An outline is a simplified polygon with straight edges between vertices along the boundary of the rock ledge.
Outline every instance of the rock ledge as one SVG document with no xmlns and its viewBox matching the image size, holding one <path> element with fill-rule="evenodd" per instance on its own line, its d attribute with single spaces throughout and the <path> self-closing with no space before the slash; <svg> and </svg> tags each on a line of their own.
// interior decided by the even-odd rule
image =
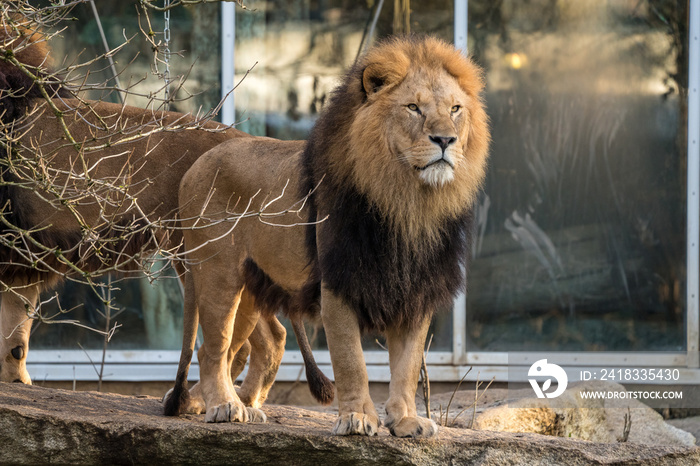
<svg viewBox="0 0 700 466">
<path fill-rule="evenodd" d="M 700 464 L 700 448 L 694 447 L 606 444 L 529 434 L 506 433 L 442 428 L 436 440 L 420 441 L 392 438 L 384 428 L 378 437 L 334 437 L 329 434 L 335 415 L 285 406 L 264 406 L 269 422 L 265 424 L 204 424 L 202 415 L 168 419 L 162 415 L 159 400 L 89 392 L 75 392 L 14 384 L 0 384 L 0 463 L 26 464 L 49 463 L 93 464 L 211 464 L 225 462 L 235 464 L 388 464 L 405 465 L 466 464 L 502 465 L 515 464 L 550 465 L 587 465 L 620 464 L 658 465 Z"/>
</svg>

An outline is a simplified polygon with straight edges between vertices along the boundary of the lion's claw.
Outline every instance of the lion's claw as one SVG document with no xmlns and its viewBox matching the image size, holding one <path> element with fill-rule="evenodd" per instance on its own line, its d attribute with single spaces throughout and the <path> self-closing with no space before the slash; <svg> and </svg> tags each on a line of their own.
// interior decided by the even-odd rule
<svg viewBox="0 0 700 466">
<path fill-rule="evenodd" d="M 353 412 L 355 413 L 343 414 L 339 416 L 334 425 L 332 432 L 335 435 L 354 435 L 352 434 L 372 436 L 377 435 L 379 422 L 375 416 Z"/>
<path fill-rule="evenodd" d="M 242 403 L 232 401 L 230 402 L 226 402 L 207 410 L 205 417 L 205 422 L 248 422 L 248 412 L 246 408 Z"/>
<path fill-rule="evenodd" d="M 398 422 L 387 426 L 389 429 L 391 434 L 397 437 L 424 438 L 429 438 L 438 434 L 438 425 L 431 419 L 420 417 L 404 417 Z"/>
</svg>

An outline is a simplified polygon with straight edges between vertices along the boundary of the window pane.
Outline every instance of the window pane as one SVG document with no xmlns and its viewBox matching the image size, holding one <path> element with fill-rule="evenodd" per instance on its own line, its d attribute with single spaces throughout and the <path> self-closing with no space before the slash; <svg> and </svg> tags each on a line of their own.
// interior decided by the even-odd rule
<svg viewBox="0 0 700 466">
<path fill-rule="evenodd" d="M 118 328 L 108 344 L 108 349 L 119 350 L 148 349 L 179 350 L 182 344 L 183 304 L 179 283 L 175 273 L 168 267 L 163 270 L 163 276 L 152 284 L 146 279 L 131 279 L 112 282 L 112 292 L 96 293 L 89 287 L 68 281 L 58 291 L 60 306 L 56 299 L 42 305 L 42 315 L 47 316 L 58 316 L 47 323 L 35 323 L 32 330 L 32 349 L 102 349 L 104 342 L 104 335 L 85 328 L 85 326 L 102 331 L 109 331 L 117 324 Z M 77 321 L 83 326 L 55 323 L 62 320 Z M 111 300 L 113 307 L 107 311 L 104 302 Z M 45 292 L 43 298 L 48 299 L 54 294 Z M 109 277 L 99 281 L 107 285 Z M 61 310 L 69 312 L 59 316 Z"/>
<path fill-rule="evenodd" d="M 177 7 L 171 10 L 170 71 L 171 79 L 175 80 L 180 76 L 186 76 L 186 84 L 174 97 L 175 101 L 170 110 L 196 113 L 200 108 L 206 111 L 216 106 L 220 99 L 220 6 L 216 4 L 204 4 L 188 8 Z M 137 2 L 96 2 L 97 9 L 109 46 L 114 50 L 128 39 L 128 43 L 113 56 L 121 86 L 131 88 L 126 104 L 143 107 L 149 104 L 148 96 L 151 92 L 162 99 L 164 79 L 156 74 L 165 72 L 162 53 L 158 55 L 158 63 L 154 61 L 153 47 L 145 38 L 141 30 L 148 32 L 149 22 L 144 14 L 137 15 Z M 58 67 L 87 62 L 105 53 L 97 22 L 88 2 L 77 6 L 70 12 L 77 20 L 60 23 L 66 29 L 51 42 L 54 65 Z M 88 84 L 106 83 L 114 87 L 114 75 L 106 59 L 102 59 L 90 66 L 90 74 L 87 79 Z M 154 32 L 153 41 L 163 47 L 165 21 L 163 13 L 149 10 L 150 26 Z M 89 93 L 90 98 L 118 102 L 118 96 L 111 90 L 100 92 L 96 90 Z M 78 72 L 70 75 L 76 79 L 86 72 L 82 67 Z"/>
<path fill-rule="evenodd" d="M 243 80 L 235 92 L 236 119 L 241 123 L 237 127 L 248 133 L 286 139 L 305 139 L 327 97 L 347 68 L 353 64 L 362 46 L 397 32 L 421 32 L 433 34 L 453 42 L 453 1 L 418 2 L 407 0 L 384 2 L 373 28 L 373 22 L 379 3 L 374 0 L 355 2 L 340 0 L 317 2 L 306 0 L 276 0 L 264 2 L 253 0 L 247 3 L 248 11 L 237 10 L 236 19 L 235 68 L 236 82 Z"/>
<path fill-rule="evenodd" d="M 470 0 L 469 47 L 487 70 L 487 104 L 492 121 L 493 145 L 486 192 L 479 205 L 479 224 L 470 276 L 467 313 L 470 350 L 681 350 L 685 348 L 686 134 L 687 2 L 610 2 L 599 0 L 574 1 L 496 2 Z"/>
</svg>

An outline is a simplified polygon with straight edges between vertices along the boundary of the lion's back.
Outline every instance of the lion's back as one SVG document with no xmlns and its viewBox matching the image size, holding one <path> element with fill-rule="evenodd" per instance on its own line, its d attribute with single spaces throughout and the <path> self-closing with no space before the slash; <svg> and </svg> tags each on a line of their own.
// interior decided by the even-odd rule
<svg viewBox="0 0 700 466">
<path fill-rule="evenodd" d="M 197 221 L 211 221 L 222 223 L 217 229 L 222 228 L 239 214 L 263 211 L 267 217 L 261 218 L 273 223 L 299 223 L 299 217 L 293 214 L 279 215 L 274 214 L 294 208 L 299 199 L 299 158 L 304 141 L 284 141 L 262 137 L 234 138 L 218 145 L 201 156 L 185 174 L 179 188 L 180 215 L 185 226 Z M 257 218 L 245 220 L 235 228 L 238 237 L 255 237 L 266 232 L 269 228 Z"/>
</svg>

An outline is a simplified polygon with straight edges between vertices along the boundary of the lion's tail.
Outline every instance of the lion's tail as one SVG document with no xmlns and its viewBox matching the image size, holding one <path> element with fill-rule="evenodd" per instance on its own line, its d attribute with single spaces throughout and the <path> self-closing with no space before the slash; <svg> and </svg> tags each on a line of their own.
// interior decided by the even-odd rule
<svg viewBox="0 0 700 466">
<path fill-rule="evenodd" d="M 313 356 L 312 352 L 301 316 L 297 314 L 289 317 L 305 364 L 306 376 L 310 391 L 316 400 L 323 405 L 328 405 L 334 400 L 334 385 L 323 373 L 317 365 Z"/>
<path fill-rule="evenodd" d="M 164 406 L 164 414 L 167 416 L 176 416 L 182 414 L 182 408 L 188 406 L 190 401 L 190 395 L 187 384 L 188 373 L 191 361 L 193 357 L 198 325 L 198 313 L 194 301 L 193 285 L 192 278 L 190 273 L 185 273 L 185 307 L 183 327 L 183 344 L 176 379 L 173 389 L 165 395 L 163 402 Z"/>
<path fill-rule="evenodd" d="M 246 287 L 254 295 L 256 304 L 262 312 L 274 316 L 279 309 L 285 309 L 285 315 L 290 319 L 305 364 L 307 380 L 310 391 L 316 400 L 325 405 L 330 404 L 334 397 L 334 387 L 332 383 L 321 371 L 316 364 L 311 350 L 303 323 L 303 316 L 317 314 L 320 309 L 317 304 L 320 297 L 320 278 L 317 278 L 317 269 L 313 268 L 309 280 L 300 294 L 293 297 L 285 290 L 277 284 L 251 259 L 247 259 L 243 265 L 243 271 Z"/>
</svg>

